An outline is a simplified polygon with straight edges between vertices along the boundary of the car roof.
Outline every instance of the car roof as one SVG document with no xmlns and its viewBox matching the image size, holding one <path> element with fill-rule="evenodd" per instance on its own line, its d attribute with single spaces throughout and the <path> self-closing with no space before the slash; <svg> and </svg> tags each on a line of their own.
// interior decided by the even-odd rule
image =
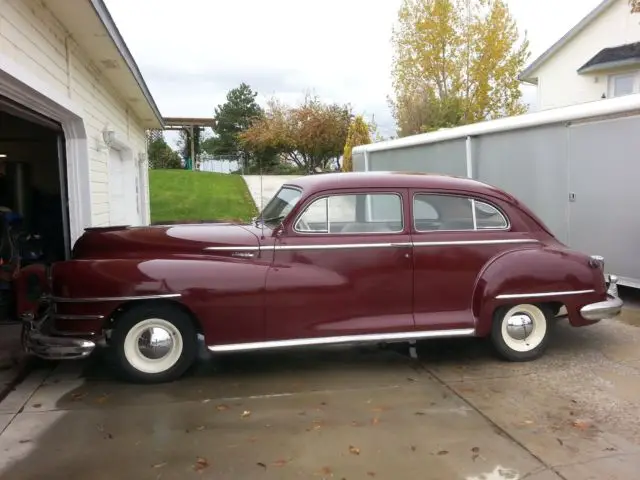
<svg viewBox="0 0 640 480">
<path fill-rule="evenodd" d="M 342 172 L 318 174 L 301 177 L 288 181 L 286 185 L 299 187 L 308 195 L 330 189 L 373 188 L 404 188 L 429 189 L 456 192 L 471 192 L 482 195 L 497 197 L 505 201 L 514 202 L 515 198 L 500 189 L 474 179 L 449 175 L 411 172 Z"/>
</svg>

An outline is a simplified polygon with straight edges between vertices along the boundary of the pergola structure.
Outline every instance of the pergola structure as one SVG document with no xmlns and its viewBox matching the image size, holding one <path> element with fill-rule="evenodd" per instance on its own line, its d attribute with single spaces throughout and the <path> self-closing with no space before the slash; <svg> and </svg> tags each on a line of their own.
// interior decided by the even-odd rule
<svg viewBox="0 0 640 480">
<path fill-rule="evenodd" d="M 191 169 L 195 170 L 196 165 L 195 154 L 194 129 L 208 127 L 214 128 L 216 124 L 216 120 L 213 118 L 200 118 L 178 117 L 164 117 L 163 120 L 164 126 L 164 130 L 183 130 L 189 133 L 190 141 L 190 147 Z"/>
</svg>

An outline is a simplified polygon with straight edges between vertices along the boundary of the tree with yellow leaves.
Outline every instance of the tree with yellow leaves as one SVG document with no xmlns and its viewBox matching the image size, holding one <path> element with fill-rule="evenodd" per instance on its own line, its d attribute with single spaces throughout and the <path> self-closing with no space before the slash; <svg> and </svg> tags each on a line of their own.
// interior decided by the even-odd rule
<svg viewBox="0 0 640 480">
<path fill-rule="evenodd" d="M 356 115 L 349 126 L 343 154 L 343 161 L 342 170 L 348 172 L 353 170 L 352 155 L 352 148 L 359 145 L 369 144 L 371 143 L 370 132 L 370 126 L 364 119 L 362 115 Z"/>
<path fill-rule="evenodd" d="M 519 32 L 504 0 L 403 0 L 393 34 L 394 53 L 392 74 L 395 96 L 391 101 L 391 107 L 399 128 L 398 135 L 403 136 L 495 118 L 524 113 L 526 108 L 522 101 L 517 76 L 524 67 L 529 55 L 526 35 L 519 44 Z"/>
</svg>

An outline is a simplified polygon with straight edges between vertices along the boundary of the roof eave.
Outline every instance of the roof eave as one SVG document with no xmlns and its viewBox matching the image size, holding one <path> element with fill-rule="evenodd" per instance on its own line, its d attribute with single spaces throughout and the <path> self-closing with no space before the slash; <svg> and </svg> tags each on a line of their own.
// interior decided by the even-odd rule
<svg viewBox="0 0 640 480">
<path fill-rule="evenodd" d="M 164 128 L 164 122 L 156 103 L 135 61 L 106 6 L 102 0 L 89 0 L 92 6 L 101 21 L 105 27 L 110 37 L 137 83 L 142 93 L 153 112 L 160 128 Z"/>
<path fill-rule="evenodd" d="M 598 73 L 611 70 L 618 69 L 622 69 L 626 67 L 634 67 L 640 65 L 640 58 L 632 58 L 628 59 L 606 62 L 596 64 L 578 69 L 576 73 L 581 74 Z"/>
</svg>

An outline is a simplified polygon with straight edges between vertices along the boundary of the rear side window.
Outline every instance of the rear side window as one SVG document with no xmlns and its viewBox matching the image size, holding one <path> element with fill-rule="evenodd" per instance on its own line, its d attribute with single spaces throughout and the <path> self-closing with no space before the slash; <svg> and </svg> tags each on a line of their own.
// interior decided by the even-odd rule
<svg viewBox="0 0 640 480">
<path fill-rule="evenodd" d="M 487 230 L 500 230 L 508 228 L 509 222 L 503 213 L 496 207 L 487 203 L 463 196 L 432 194 L 416 194 L 414 198 L 413 212 L 415 229 L 422 232 L 433 231 L 464 231 Z"/>
</svg>

